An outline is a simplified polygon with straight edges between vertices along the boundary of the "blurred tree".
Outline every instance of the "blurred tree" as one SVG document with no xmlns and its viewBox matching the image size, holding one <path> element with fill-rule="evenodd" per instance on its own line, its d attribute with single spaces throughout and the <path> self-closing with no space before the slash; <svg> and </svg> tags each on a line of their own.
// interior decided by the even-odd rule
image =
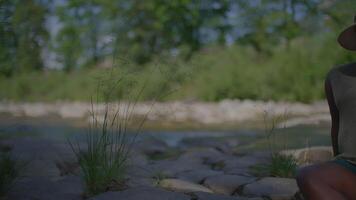
<svg viewBox="0 0 356 200">
<path fill-rule="evenodd" d="M 64 5 L 57 7 L 57 16 L 58 16 L 62 26 L 56 37 L 55 51 L 56 51 L 66 71 L 70 71 L 79 65 L 80 65 L 79 61 L 82 60 L 84 65 L 89 66 L 96 65 L 102 56 L 99 47 L 101 32 L 101 27 L 100 25 L 102 21 L 101 12 L 102 10 L 100 1 L 92 0 L 68 0 Z"/>
<path fill-rule="evenodd" d="M 314 16 L 318 15 L 317 8 L 319 0 L 269 0 L 249 1 L 239 0 L 237 3 L 239 7 L 240 16 L 247 33 L 237 40 L 243 44 L 247 44 L 251 45 L 259 52 L 269 52 L 270 46 L 280 42 L 284 42 L 287 48 L 291 40 L 303 34 L 304 30 L 304 21 Z"/>
<path fill-rule="evenodd" d="M 320 0 L 320 2 L 318 6 L 318 8 L 323 15 L 324 13 L 325 21 L 326 25 L 332 30 L 338 32 L 347 26 L 349 26 L 353 21 L 353 17 L 356 15 L 355 10 L 356 0 L 345 0 L 341 1 L 335 0 Z"/>
<path fill-rule="evenodd" d="M 150 60 L 153 55 L 158 55 L 163 52 L 182 47 L 189 47 L 185 58 L 189 58 L 193 52 L 201 48 L 203 39 L 201 33 L 203 27 L 207 25 L 219 31 L 219 37 L 220 41 L 224 40 L 225 34 L 228 28 L 225 24 L 221 23 L 228 10 L 228 1 L 208 0 L 197 1 L 191 0 L 167 0 L 145 1 L 134 0 L 117 5 L 119 9 L 115 12 L 117 18 L 119 18 L 118 23 L 119 30 L 116 34 L 119 52 L 125 53 L 133 57 L 135 61 L 142 64 Z M 108 8 L 112 11 L 112 5 Z"/>
<path fill-rule="evenodd" d="M 26 71 L 42 69 L 43 65 L 41 55 L 42 47 L 46 44 L 48 37 L 48 33 L 45 27 L 45 17 L 48 9 L 39 1 L 31 0 L 24 1 L 14 0 L 4 0 L 0 2 L 0 16 L 1 20 L 0 29 L 0 38 L 1 42 L 0 53 L 0 59 L 2 64 L 0 72 L 8 76 L 10 76 L 15 71 Z"/>
<path fill-rule="evenodd" d="M 16 43 L 15 34 L 13 30 L 11 22 L 11 18 L 15 9 L 15 6 L 13 1 L 9 0 L 0 1 L 0 56 L 0 74 L 7 76 L 11 75 L 14 69 L 16 48 Z"/>
</svg>

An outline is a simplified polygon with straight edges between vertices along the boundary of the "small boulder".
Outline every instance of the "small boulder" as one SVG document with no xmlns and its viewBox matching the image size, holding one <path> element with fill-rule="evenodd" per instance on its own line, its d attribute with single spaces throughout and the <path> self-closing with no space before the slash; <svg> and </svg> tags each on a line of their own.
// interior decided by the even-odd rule
<svg viewBox="0 0 356 200">
<path fill-rule="evenodd" d="M 166 189 L 174 191 L 185 192 L 193 192 L 198 191 L 210 193 L 213 193 L 210 189 L 205 187 L 201 185 L 186 181 L 178 179 L 164 179 L 159 182 L 159 186 Z"/>
<path fill-rule="evenodd" d="M 219 194 L 214 194 L 203 192 L 195 192 L 191 195 L 197 200 L 264 200 L 261 198 L 251 198 L 235 196 L 231 196 Z"/>
<path fill-rule="evenodd" d="M 273 200 L 290 200 L 298 191 L 299 190 L 295 179 L 285 178 L 269 177 L 265 177 L 267 178 L 262 178 L 262 179 L 252 183 L 248 184 L 243 188 L 242 193 L 244 196 L 259 197 L 265 197 L 269 198 Z"/>
<path fill-rule="evenodd" d="M 236 175 L 215 175 L 217 176 L 207 177 L 203 184 L 212 190 L 216 193 L 228 195 L 234 194 L 233 193 L 242 186 L 249 183 L 253 182 L 256 178 Z"/>
<path fill-rule="evenodd" d="M 158 139 L 152 138 L 154 139 L 145 139 L 141 141 L 137 141 L 134 145 L 134 150 L 143 153 L 147 155 L 152 155 L 162 153 L 166 151 L 169 147 L 168 146 L 164 141 Z"/>
<path fill-rule="evenodd" d="M 142 187 L 131 188 L 123 191 L 117 192 L 107 192 L 91 198 L 88 200 L 164 200 L 191 200 L 190 196 L 183 194 L 175 192 L 168 191 L 159 188 L 142 186 Z"/>
<path fill-rule="evenodd" d="M 202 147 L 213 148 L 224 153 L 231 153 L 232 148 L 236 146 L 238 143 L 239 142 L 235 139 L 223 140 L 219 138 L 215 138 L 208 137 L 204 138 L 186 138 L 182 139 L 180 146 L 185 147 L 183 148 Z"/>
<path fill-rule="evenodd" d="M 46 200 L 61 200 L 65 199 L 72 200 L 78 200 L 82 199 L 82 195 L 84 191 L 84 185 L 79 177 L 73 176 L 69 176 L 55 182 L 43 177 L 32 177 L 23 179 L 16 182 L 14 184 L 8 193 L 7 197 L 8 199 L 25 200 L 31 199 Z"/>
<path fill-rule="evenodd" d="M 177 178 L 184 180 L 190 181 L 196 183 L 200 183 L 206 178 L 212 176 L 218 175 L 222 175 L 223 173 L 224 172 L 208 169 L 195 169 L 197 170 L 184 171 L 177 174 L 176 175 Z"/>
</svg>

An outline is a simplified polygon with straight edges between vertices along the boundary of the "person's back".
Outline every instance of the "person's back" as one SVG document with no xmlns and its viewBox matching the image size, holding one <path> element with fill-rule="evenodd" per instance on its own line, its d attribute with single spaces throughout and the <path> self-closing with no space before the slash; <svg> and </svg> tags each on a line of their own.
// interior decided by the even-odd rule
<svg viewBox="0 0 356 200">
<path fill-rule="evenodd" d="M 298 170 L 297 177 L 298 185 L 304 197 L 309 200 L 356 200 L 356 111 L 356 63 L 352 63 L 336 67 L 330 70 L 326 77 L 325 84 L 325 91 L 329 107 L 332 120 L 331 132 L 332 144 L 335 158 L 329 162 L 308 166 Z M 341 46 L 349 50 L 356 51 L 356 16 L 355 23 L 343 31 L 339 36 L 338 40 Z"/>
</svg>

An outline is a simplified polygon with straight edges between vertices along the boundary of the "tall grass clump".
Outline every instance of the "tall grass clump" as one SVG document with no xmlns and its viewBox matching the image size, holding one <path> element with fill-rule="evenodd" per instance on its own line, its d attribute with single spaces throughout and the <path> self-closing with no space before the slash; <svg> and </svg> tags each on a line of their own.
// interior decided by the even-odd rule
<svg viewBox="0 0 356 200">
<path fill-rule="evenodd" d="M 280 153 L 280 149 L 276 147 L 281 145 L 276 144 L 277 138 L 275 131 L 277 122 L 282 120 L 286 118 L 286 113 L 281 117 L 273 117 L 270 121 L 267 110 L 264 115 L 265 131 L 265 136 L 268 142 L 268 148 L 270 153 L 270 157 L 271 161 L 267 164 L 262 164 L 256 165 L 251 168 L 252 172 L 258 176 L 271 176 L 275 177 L 294 178 L 296 174 L 296 170 L 298 166 L 296 158 L 292 155 L 288 155 Z M 284 150 L 287 149 L 286 143 L 284 143 Z"/>
<path fill-rule="evenodd" d="M 96 102 L 91 101 L 91 109 L 89 113 L 90 119 L 88 131 L 82 143 L 77 139 L 76 142 L 69 142 L 75 154 L 79 163 L 86 188 L 86 196 L 92 196 L 110 190 L 121 190 L 126 188 L 125 181 L 125 175 L 128 165 L 128 160 L 132 146 L 146 118 L 141 119 L 135 126 L 136 130 L 132 133 L 129 133 L 128 126 L 132 121 L 132 113 L 138 99 L 144 88 L 132 100 L 125 102 L 120 102 L 114 103 L 111 99 L 112 95 L 117 91 L 117 85 L 123 81 L 123 78 L 117 79 L 113 79 L 113 73 L 110 73 L 109 79 L 100 81 L 97 91 Z M 120 91 L 124 93 L 129 91 Z M 127 97 L 131 94 L 127 93 Z"/>
</svg>

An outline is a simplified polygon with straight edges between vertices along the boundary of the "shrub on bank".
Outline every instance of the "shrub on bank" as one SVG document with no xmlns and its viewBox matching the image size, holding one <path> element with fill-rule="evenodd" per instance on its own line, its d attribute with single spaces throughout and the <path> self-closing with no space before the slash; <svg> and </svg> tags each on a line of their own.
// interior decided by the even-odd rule
<svg viewBox="0 0 356 200">
<path fill-rule="evenodd" d="M 124 99 L 125 90 L 137 89 L 137 83 L 149 82 L 145 87 L 140 100 L 151 100 L 164 92 L 171 95 L 160 96 L 160 100 L 183 100 L 190 99 L 206 101 L 217 101 L 228 98 L 250 99 L 257 100 L 279 100 L 309 102 L 324 98 L 324 79 L 327 72 L 331 67 L 349 62 L 356 59 L 356 54 L 347 52 L 340 48 L 337 43 L 334 35 L 325 34 L 317 37 L 303 37 L 295 39 L 287 49 L 284 45 L 271 48 L 270 54 L 261 54 L 246 46 L 233 46 L 224 48 L 213 46 L 202 50 L 193 56 L 191 60 L 186 62 L 178 58 L 158 58 L 150 63 L 143 66 L 127 63 L 119 63 L 114 74 L 129 76 L 114 93 L 114 99 Z M 0 78 L 0 99 L 16 101 L 54 101 L 58 100 L 79 101 L 89 101 L 91 96 L 97 89 L 96 80 L 100 77 L 105 76 L 110 69 L 93 69 L 65 73 L 60 71 L 36 72 L 16 75 L 11 78 Z"/>
</svg>

